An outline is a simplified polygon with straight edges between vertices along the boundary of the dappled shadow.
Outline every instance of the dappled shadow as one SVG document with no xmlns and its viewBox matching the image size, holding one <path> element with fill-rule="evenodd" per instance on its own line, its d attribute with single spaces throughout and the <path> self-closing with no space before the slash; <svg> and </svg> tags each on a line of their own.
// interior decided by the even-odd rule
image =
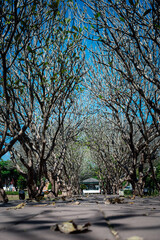
<svg viewBox="0 0 160 240">
<path fill-rule="evenodd" d="M 0 205 L 1 208 L 7 208 L 15 206 L 18 204 L 24 202 L 22 201 L 8 201 L 10 202 L 6 203 L 1 202 Z"/>
<path fill-rule="evenodd" d="M 127 214 L 123 215 L 118 215 L 105 217 L 106 222 L 113 228 L 117 230 L 117 231 L 121 230 L 122 231 L 126 231 L 133 230 L 131 231 L 138 230 L 151 230 L 160 229 L 160 224 L 158 220 L 159 225 L 155 219 L 153 226 L 145 226 L 145 219 L 146 217 L 157 218 L 157 215 L 156 217 L 152 215 L 153 216 L 145 216 L 142 214 Z M 129 219 L 138 218 L 142 218 L 140 223 L 139 225 L 137 220 L 137 226 L 133 226 L 131 220 L 129 222 Z M 126 223 L 122 223 L 118 222 L 117 224 L 116 220 L 122 220 L 124 219 L 128 219 L 128 222 Z M 143 223 L 142 225 L 140 224 Z M 159 220 L 159 217 L 158 218 Z"/>
<path fill-rule="evenodd" d="M 157 216 L 151 216 L 152 218 L 156 218 L 153 225 L 148 227 L 148 226 L 143 225 L 136 226 L 131 224 L 131 220 L 135 219 L 140 217 L 145 220 L 144 211 L 134 213 L 135 207 L 131 209 L 126 206 L 125 204 L 124 209 L 120 208 L 118 209 L 119 205 L 114 205 L 115 207 L 112 205 L 108 205 L 100 206 L 107 214 L 107 218 L 102 214 L 96 204 L 97 199 L 93 197 L 82 200 L 80 199 L 74 199 L 81 203 L 77 206 L 67 204 L 72 200 L 63 201 L 61 200 L 57 201 L 55 205 L 52 205 L 52 202 L 28 203 L 23 209 L 17 210 L 5 210 L 10 207 L 15 206 L 21 202 L 16 202 L 3 205 L 3 211 L 1 215 L 3 223 L 4 228 L 1 228 L 0 233 L 1 239 L 6 240 L 10 239 L 15 240 L 29 240 L 27 239 L 34 240 L 64 240 L 82 240 L 98 240 L 97 235 L 94 235 L 95 228 L 99 235 L 101 240 L 101 231 L 112 228 L 116 230 L 121 232 L 128 231 L 130 232 L 140 230 L 145 231 L 147 230 L 152 232 L 153 231 L 160 229 L 160 225 L 158 225 Z M 83 224 L 87 222 L 91 222 L 91 228 L 90 226 L 89 231 L 76 234 L 64 234 L 59 232 L 51 231 L 50 227 L 56 223 L 61 223 L 64 221 L 68 221 L 70 220 L 74 220 L 76 224 Z M 82 202 L 86 204 L 89 203 L 88 207 L 82 204 Z M 103 195 L 98 200 L 102 202 Z M 111 211 L 108 217 L 108 210 Z M 155 213 L 159 211 L 155 209 Z"/>
<path fill-rule="evenodd" d="M 39 240 L 48 240 L 52 239 L 57 240 L 64 240 L 62 239 L 68 240 L 73 239 L 82 240 L 80 239 L 87 240 L 97 240 L 97 237 L 94 238 L 94 235 L 90 236 L 91 230 L 84 232 L 76 234 L 64 234 L 59 232 L 51 231 L 50 228 L 54 223 L 60 223 L 64 221 L 63 217 L 57 220 L 57 216 L 52 216 L 52 220 L 50 214 L 48 211 L 44 211 L 37 217 L 40 217 L 36 219 L 32 218 L 27 220 L 23 219 L 23 221 L 15 221 L 14 225 L 6 227 L 7 228 L 0 232 L 0 233 L 3 240 L 7 240 L 11 238 L 17 240 L 21 239 L 26 240 L 30 239 Z M 81 222 L 82 220 L 83 219 L 79 219 L 79 221 Z M 86 222 L 89 219 L 85 219 Z M 42 219 L 45 218 L 45 220 Z"/>
</svg>

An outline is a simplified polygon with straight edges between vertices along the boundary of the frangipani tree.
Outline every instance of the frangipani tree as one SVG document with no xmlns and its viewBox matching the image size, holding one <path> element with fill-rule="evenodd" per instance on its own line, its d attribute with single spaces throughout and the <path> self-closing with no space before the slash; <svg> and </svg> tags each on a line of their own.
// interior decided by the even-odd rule
<svg viewBox="0 0 160 240">
<path fill-rule="evenodd" d="M 75 26 L 68 15 L 71 8 L 68 2 L 66 3 L 61 1 L 58 6 L 58 12 L 55 18 L 45 24 L 45 31 L 39 39 L 39 35 L 34 36 L 32 43 L 27 47 L 28 51 L 23 51 L 19 64 L 14 69 L 14 75 L 17 79 L 22 78 L 28 80 L 28 75 L 33 83 L 32 88 L 34 99 L 34 104 L 32 121 L 27 131 L 19 141 L 25 154 L 25 158 L 12 147 L 13 161 L 14 159 L 14 154 L 18 156 L 21 162 L 26 167 L 28 175 L 28 186 L 30 198 L 36 197 L 41 193 L 43 186 L 43 176 L 47 176 L 46 169 L 47 160 L 51 158 L 56 145 L 57 138 L 67 114 L 74 102 L 75 94 L 84 74 L 83 65 L 84 67 L 84 51 L 85 47 L 83 47 L 81 34 L 82 30 L 79 26 Z M 43 48 L 39 48 L 39 41 L 45 46 Z M 38 183 L 38 190 L 37 187 L 37 181 Z"/>
</svg>

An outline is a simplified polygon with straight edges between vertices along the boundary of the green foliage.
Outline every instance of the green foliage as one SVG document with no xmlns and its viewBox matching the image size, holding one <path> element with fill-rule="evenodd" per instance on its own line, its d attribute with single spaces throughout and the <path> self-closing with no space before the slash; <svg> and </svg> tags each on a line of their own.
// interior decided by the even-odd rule
<svg viewBox="0 0 160 240">
<path fill-rule="evenodd" d="M 120 20 L 123 22 L 125 22 L 125 19 L 121 17 L 120 16 Z"/>
<path fill-rule="evenodd" d="M 62 191 L 60 189 L 58 192 L 58 195 L 62 195 Z"/>
<path fill-rule="evenodd" d="M 21 175 L 18 177 L 17 183 L 17 187 L 20 189 L 25 189 L 27 185 L 27 182 L 25 178 Z"/>
<path fill-rule="evenodd" d="M 123 187 L 126 185 L 127 181 L 124 181 L 122 184 Z"/>
<path fill-rule="evenodd" d="M 156 177 L 158 182 L 160 183 L 160 161 L 159 161 L 156 166 Z"/>
<path fill-rule="evenodd" d="M 49 183 L 48 188 L 48 190 L 51 190 L 52 189 L 52 185 L 53 184 Z"/>
<path fill-rule="evenodd" d="M 88 189 L 87 188 L 85 184 L 81 184 L 80 187 L 81 191 L 82 190 Z"/>
<path fill-rule="evenodd" d="M 19 195 L 19 192 L 17 191 L 12 191 L 14 192 L 10 191 L 6 191 L 6 194 L 9 195 Z"/>
<path fill-rule="evenodd" d="M 128 195 L 126 196 L 131 195 L 132 195 L 133 191 L 132 193 L 132 190 L 124 190 L 124 195 Z"/>
<path fill-rule="evenodd" d="M 1 173 L 2 182 L 3 186 L 5 184 L 10 185 L 11 181 L 13 181 L 14 185 L 14 186 L 19 188 L 21 187 L 25 188 L 26 186 L 26 179 L 16 170 L 12 164 L 12 162 L 10 160 L 6 161 L 2 160 L 0 161 Z"/>
<path fill-rule="evenodd" d="M 98 19 L 101 15 L 101 13 L 99 12 L 95 14 L 95 18 Z"/>
</svg>

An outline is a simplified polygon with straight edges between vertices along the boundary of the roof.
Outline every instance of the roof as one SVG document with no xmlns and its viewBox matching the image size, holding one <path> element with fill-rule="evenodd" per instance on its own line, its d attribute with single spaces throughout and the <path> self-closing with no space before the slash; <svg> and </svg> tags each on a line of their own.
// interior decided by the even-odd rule
<svg viewBox="0 0 160 240">
<path fill-rule="evenodd" d="M 85 180 L 84 179 L 83 183 L 99 183 L 99 180 L 98 180 L 94 178 L 89 178 Z"/>
</svg>

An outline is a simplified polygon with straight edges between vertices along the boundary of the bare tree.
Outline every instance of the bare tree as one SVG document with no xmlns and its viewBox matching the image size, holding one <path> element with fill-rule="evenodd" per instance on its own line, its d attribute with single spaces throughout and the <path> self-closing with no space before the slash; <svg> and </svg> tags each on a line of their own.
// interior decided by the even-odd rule
<svg viewBox="0 0 160 240">
<path fill-rule="evenodd" d="M 1 1 L 0 14 L 1 19 L 0 22 L 0 32 L 1 36 L 0 45 L 0 64 L 1 68 L 0 73 L 0 93 L 1 91 L 0 100 L 0 141 L 0 157 L 9 151 L 12 147 L 24 134 L 32 120 L 34 99 L 33 88 L 34 82 L 31 80 L 29 71 L 27 74 L 27 81 L 24 81 L 23 78 L 15 78 L 13 70 L 20 60 L 22 52 L 26 51 L 26 54 L 30 49 L 30 44 L 33 40 L 33 37 L 39 35 L 39 38 L 44 29 L 42 26 L 51 19 L 55 18 L 57 12 L 58 0 L 49 12 L 50 1 L 41 1 L 37 2 L 28 0 L 24 1 L 20 0 L 15 0 L 13 1 Z M 41 42 L 39 42 L 39 48 L 42 48 Z"/>
<path fill-rule="evenodd" d="M 22 155 L 13 148 L 12 150 L 13 154 L 19 155 L 19 158 L 28 170 L 28 180 L 29 198 L 37 197 L 41 193 L 43 186 L 43 176 L 47 176 L 46 162 L 51 158 L 54 151 L 59 133 L 62 127 L 67 114 L 74 102 L 74 98 L 75 92 L 81 82 L 81 78 L 84 74 L 83 68 L 84 60 L 84 55 L 81 35 L 73 31 L 78 30 L 79 26 L 74 26 L 70 19 L 67 17 L 69 10 L 68 4 L 61 3 L 59 6 L 59 13 L 57 16 L 58 20 L 48 24 L 46 30 L 39 40 L 39 35 L 35 36 L 31 47 L 30 45 L 27 52 L 25 49 L 22 55 L 23 61 L 18 64 L 14 69 L 14 73 L 17 78 L 19 78 L 19 73 L 24 79 L 28 79 L 28 73 L 30 76 L 31 82 L 34 82 L 32 91 L 35 99 L 33 113 L 32 121 L 26 133 L 19 141 L 24 151 L 27 158 L 25 160 Z M 40 40 L 45 47 L 43 49 L 39 49 L 38 44 Z M 37 191 L 37 180 L 39 184 Z"/>
<path fill-rule="evenodd" d="M 90 30 L 87 31 L 86 36 L 88 39 L 94 41 L 97 45 L 90 49 L 94 62 L 90 63 L 90 74 L 86 82 L 86 84 L 96 98 L 101 107 L 103 107 L 101 111 L 106 111 L 105 116 L 112 115 L 116 128 L 120 133 L 125 144 L 128 148 L 130 156 L 130 160 L 131 166 L 128 172 L 128 179 L 132 184 L 134 190 L 142 194 L 145 179 L 150 171 L 155 175 L 153 168 L 154 159 L 151 160 L 151 156 L 155 151 L 159 149 L 159 65 L 158 57 L 159 53 L 159 32 L 158 25 L 159 7 L 157 3 L 148 1 L 143 4 L 139 2 L 130 1 L 128 4 L 126 1 L 96 1 L 82 1 L 91 10 L 85 20 L 85 16 L 83 12 L 84 23 L 90 25 Z M 149 164 L 148 171 L 144 173 L 145 166 Z M 137 170 L 139 173 L 137 177 Z"/>
<path fill-rule="evenodd" d="M 160 114 L 159 105 L 159 91 L 160 87 L 159 82 L 159 42 L 160 38 L 159 33 L 160 20 L 159 15 L 159 6 L 158 1 L 145 1 L 145 3 L 138 1 L 102 1 L 88 0 L 90 1 L 81 0 L 91 10 L 92 14 L 88 14 L 86 20 L 89 25 L 91 25 L 92 31 L 88 31 L 87 37 L 97 42 L 101 50 L 103 50 L 102 57 L 99 58 L 101 64 L 103 64 L 115 70 L 117 74 L 122 76 L 123 80 L 132 85 L 133 87 L 144 100 L 147 107 L 151 114 L 153 122 L 159 133 L 159 112 Z M 115 60 L 117 64 L 114 64 Z"/>
</svg>

